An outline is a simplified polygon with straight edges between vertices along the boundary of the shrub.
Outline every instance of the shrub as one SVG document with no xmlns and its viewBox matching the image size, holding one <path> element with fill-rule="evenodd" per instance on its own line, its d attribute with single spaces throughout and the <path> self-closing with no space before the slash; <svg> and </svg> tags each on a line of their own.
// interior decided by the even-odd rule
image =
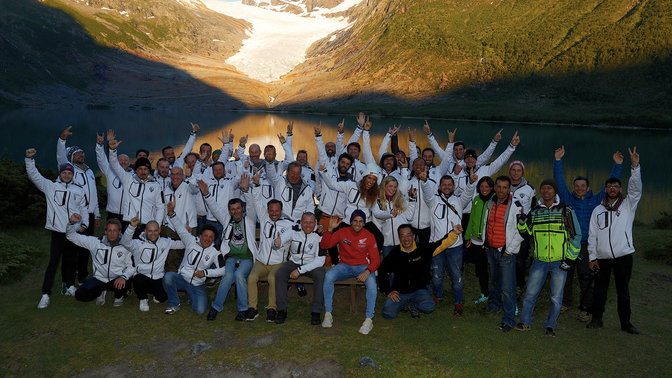
<svg viewBox="0 0 672 378">
<path fill-rule="evenodd" d="M 659 229 L 668 230 L 672 230 L 672 215 L 665 211 L 661 211 L 660 213 L 661 217 L 655 220 L 654 221 L 655 228 Z"/>
<path fill-rule="evenodd" d="M 24 273 L 28 271 L 29 265 L 34 262 L 39 252 L 37 248 L 24 242 L 17 238 L 3 232 L 0 235 L 0 284 L 2 284 L 19 279 Z"/>
<path fill-rule="evenodd" d="M 8 159 L 0 159 L 0 187 L 7 188 L 0 197 L 0 226 L 33 225 L 40 224 L 44 221 L 46 214 L 46 202 L 43 194 L 30 180 L 27 175 L 24 164 L 15 162 Z M 57 172 L 54 170 L 44 170 L 38 168 L 43 176 L 51 180 L 57 178 Z"/>
</svg>

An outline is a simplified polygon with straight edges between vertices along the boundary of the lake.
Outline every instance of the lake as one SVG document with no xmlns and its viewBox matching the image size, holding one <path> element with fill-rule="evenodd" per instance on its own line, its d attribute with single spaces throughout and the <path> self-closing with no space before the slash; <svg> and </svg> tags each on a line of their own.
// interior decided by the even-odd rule
<svg viewBox="0 0 672 378">
<path fill-rule="evenodd" d="M 65 127 L 72 125 L 73 134 L 68 141 L 68 145 L 76 144 L 85 150 L 88 164 L 96 169 L 94 148 L 97 134 L 113 127 L 121 141 L 120 151 L 132 157 L 138 148 L 146 148 L 159 157 L 162 146 L 173 145 L 179 154 L 188 136 L 191 122 L 198 123 L 201 127 L 196 143 L 195 151 L 202 142 L 209 142 L 215 149 L 222 146 L 217 138 L 223 130 L 233 129 L 236 141 L 245 134 L 249 134 L 249 143 L 274 144 L 278 147 L 279 160 L 285 155 L 277 139 L 277 133 L 285 133 L 288 121 L 294 121 L 293 153 L 301 149 L 307 149 L 311 166 L 315 164 L 317 156 L 314 140 L 313 126 L 321 121 L 324 141 L 336 140 L 336 126 L 343 117 L 314 114 L 232 112 L 203 109 L 153 110 L 21 109 L 0 114 L 0 126 L 10 135 L 3 140 L 0 156 L 21 162 L 27 148 L 33 147 L 38 150 L 37 163 L 46 167 L 56 168 L 55 154 L 56 140 Z M 565 177 L 570 187 L 572 178 L 578 175 L 588 176 L 594 188 L 599 188 L 608 176 L 613 163 L 612 154 L 618 149 L 625 156 L 623 178 L 625 186 L 629 175 L 628 146 L 636 146 L 641 158 L 644 193 L 638 209 L 637 220 L 650 223 L 662 211 L 672 212 L 672 177 L 669 166 L 672 156 L 670 147 L 672 131 L 628 128 L 607 128 L 561 125 L 429 120 L 433 132 L 443 147 L 447 141 L 447 130 L 458 129 L 456 139 L 465 141 L 467 148 L 474 148 L 480 153 L 499 129 L 504 128 L 503 135 L 493 158 L 503 151 L 517 129 L 521 142 L 512 158 L 525 162 L 525 175 L 529 182 L 537 188 L 543 178 L 552 177 L 554 150 L 562 145 L 567 149 L 564 159 Z M 394 123 L 404 125 L 400 134 L 400 147 L 406 151 L 408 145 L 407 125 L 416 128 L 416 141 L 421 148 L 429 147 L 422 129 L 423 119 L 373 117 L 372 141 L 374 157 L 385 133 Z M 355 115 L 345 116 L 346 126 L 346 142 L 356 125 Z M 508 173 L 508 163 L 499 173 Z"/>
</svg>

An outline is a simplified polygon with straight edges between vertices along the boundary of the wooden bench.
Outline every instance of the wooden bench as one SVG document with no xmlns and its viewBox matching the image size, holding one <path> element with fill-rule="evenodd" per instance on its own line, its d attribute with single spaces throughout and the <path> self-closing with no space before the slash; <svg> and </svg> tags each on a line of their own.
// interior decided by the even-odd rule
<svg viewBox="0 0 672 378">
<path fill-rule="evenodd" d="M 340 286 L 350 286 L 350 313 L 357 313 L 358 309 L 358 293 L 357 286 L 364 286 L 364 283 L 357 281 L 355 277 L 340 281 L 335 281 L 334 284 Z M 303 275 L 296 279 L 289 279 L 287 283 L 294 284 L 313 284 L 313 280 L 309 277 Z M 268 282 L 265 280 L 261 280 L 261 278 L 258 282 Z"/>
</svg>

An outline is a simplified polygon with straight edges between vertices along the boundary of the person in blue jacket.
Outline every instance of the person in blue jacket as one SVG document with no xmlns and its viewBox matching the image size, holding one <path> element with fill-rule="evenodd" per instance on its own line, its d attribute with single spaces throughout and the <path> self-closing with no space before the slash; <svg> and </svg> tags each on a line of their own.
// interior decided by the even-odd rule
<svg viewBox="0 0 672 378">
<path fill-rule="evenodd" d="M 562 159 L 565 154 L 565 148 L 563 146 L 555 150 L 555 157 L 553 173 L 555 179 L 558 184 L 559 191 L 558 195 L 562 201 L 574 209 L 580 225 L 582 237 L 581 242 L 581 249 L 577 261 L 568 272 L 565 284 L 562 308 L 563 312 L 570 308 L 573 300 L 573 283 L 574 271 L 577 271 L 580 290 L 579 310 L 578 320 L 585 322 L 589 321 L 593 299 L 593 275 L 590 275 L 588 253 L 587 249 L 590 219 L 592 212 L 602 201 L 605 195 L 604 187 L 597 193 L 592 192 L 588 178 L 584 176 L 578 176 L 573 179 L 574 189 L 571 193 L 565 182 L 563 171 Z M 613 155 L 614 164 L 609 177 L 620 179 L 622 170 L 623 155 L 617 150 Z"/>
</svg>

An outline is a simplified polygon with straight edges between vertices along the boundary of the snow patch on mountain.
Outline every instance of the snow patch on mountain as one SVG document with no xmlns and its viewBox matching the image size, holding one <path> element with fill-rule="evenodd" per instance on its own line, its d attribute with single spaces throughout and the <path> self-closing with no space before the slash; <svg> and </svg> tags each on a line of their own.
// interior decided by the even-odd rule
<svg viewBox="0 0 672 378">
<path fill-rule="evenodd" d="M 232 17 L 244 19 L 252 24 L 252 29 L 248 31 L 249 38 L 244 41 L 238 53 L 230 57 L 226 62 L 251 78 L 264 82 L 276 81 L 306 59 L 306 52 L 313 43 L 328 36 L 332 33 L 346 29 L 352 25 L 343 17 L 327 17 L 328 14 L 346 10 L 355 5 L 359 4 L 362 0 L 345 0 L 334 8 L 316 8 L 310 13 L 296 14 L 271 10 L 254 6 L 245 5 L 238 1 L 233 2 L 222 0 L 201 0 L 204 5 L 212 10 Z"/>
</svg>

